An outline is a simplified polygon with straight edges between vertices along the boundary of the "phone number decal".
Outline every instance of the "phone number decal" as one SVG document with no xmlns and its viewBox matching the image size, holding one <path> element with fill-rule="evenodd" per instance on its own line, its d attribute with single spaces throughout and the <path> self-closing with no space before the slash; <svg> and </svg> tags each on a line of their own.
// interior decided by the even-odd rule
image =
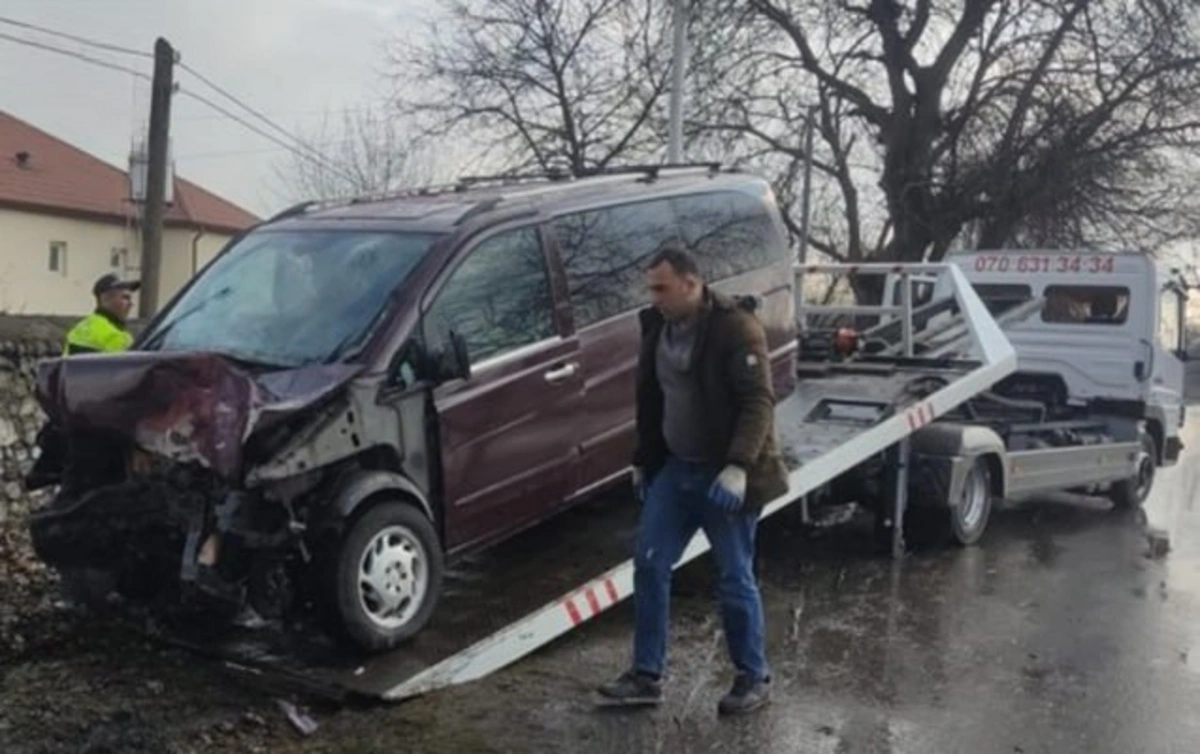
<svg viewBox="0 0 1200 754">
<path fill-rule="evenodd" d="M 1114 258 L 1110 255 L 1082 255 L 1060 256 L 1025 255 L 982 255 L 974 257 L 974 270 L 979 272 L 1062 273 L 1101 274 L 1114 272 Z"/>
</svg>

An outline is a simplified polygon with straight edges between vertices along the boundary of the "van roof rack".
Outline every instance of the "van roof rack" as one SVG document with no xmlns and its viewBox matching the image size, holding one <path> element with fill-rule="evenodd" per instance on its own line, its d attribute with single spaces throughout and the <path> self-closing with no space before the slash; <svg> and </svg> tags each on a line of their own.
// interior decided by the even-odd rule
<svg viewBox="0 0 1200 754">
<path fill-rule="evenodd" d="M 365 194 L 343 199 L 311 200 L 298 203 L 281 211 L 270 218 L 268 223 L 304 214 L 313 209 L 356 205 L 398 199 L 466 193 L 472 189 L 489 185 L 503 186 L 528 182 L 558 182 L 605 177 L 616 178 L 627 175 L 642 175 L 645 182 L 649 183 L 666 174 L 697 172 L 705 172 L 711 177 L 723 170 L 721 162 L 699 162 L 631 165 L 580 169 L 576 171 L 554 168 L 542 171 L 488 175 L 462 176 L 452 183 L 438 185 L 416 186 Z M 735 168 L 724 168 L 731 173 Z M 490 208 L 494 208 L 496 202 L 492 202 Z"/>
<path fill-rule="evenodd" d="M 703 171 L 713 174 L 720 172 L 723 165 L 719 162 L 700 162 L 696 163 L 676 163 L 627 165 L 608 167 L 585 168 L 573 171 L 561 168 L 551 168 L 546 170 L 526 173 L 505 173 L 482 176 L 464 176 L 457 182 L 465 187 L 469 187 L 484 183 L 502 183 L 545 180 L 560 181 L 606 176 L 641 174 L 651 181 L 668 172 L 690 172 Z"/>
</svg>

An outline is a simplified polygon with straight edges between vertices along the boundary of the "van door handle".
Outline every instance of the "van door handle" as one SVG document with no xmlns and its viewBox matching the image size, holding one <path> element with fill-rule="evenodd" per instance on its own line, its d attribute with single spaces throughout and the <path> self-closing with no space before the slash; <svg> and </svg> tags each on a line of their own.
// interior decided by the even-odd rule
<svg viewBox="0 0 1200 754">
<path fill-rule="evenodd" d="M 544 373 L 544 377 L 547 382 L 551 384 L 558 384 L 568 379 L 576 374 L 578 370 L 578 363 L 571 362 L 556 369 L 553 369 Z"/>
</svg>

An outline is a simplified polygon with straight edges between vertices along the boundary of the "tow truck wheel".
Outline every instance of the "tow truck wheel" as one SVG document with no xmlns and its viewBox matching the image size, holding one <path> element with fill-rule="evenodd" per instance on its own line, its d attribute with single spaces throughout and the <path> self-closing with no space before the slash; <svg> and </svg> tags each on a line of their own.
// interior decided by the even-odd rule
<svg viewBox="0 0 1200 754">
<path fill-rule="evenodd" d="M 348 638 L 365 650 L 379 651 L 393 648 L 419 632 L 429 620 L 439 599 L 443 573 L 443 560 L 437 536 L 429 519 L 414 506 L 389 500 L 372 506 L 351 525 L 343 537 L 336 553 L 333 601 L 341 627 Z"/>
<path fill-rule="evenodd" d="M 909 509 L 906 513 L 905 536 L 912 543 L 927 546 L 940 546 L 949 542 L 963 546 L 973 545 L 981 538 L 989 522 L 994 497 L 991 479 L 991 468 L 986 458 L 975 458 L 965 476 L 957 500 L 948 500 L 950 481 L 947 471 L 939 474 L 935 482 L 915 493 L 937 499 L 939 504 Z"/>
<path fill-rule="evenodd" d="M 975 544 L 982 536 L 988 524 L 993 500 L 991 480 L 991 472 L 988 462 L 982 458 L 975 458 L 963 481 L 962 489 L 958 499 L 948 512 L 950 534 L 955 542 L 963 546 Z"/>
<path fill-rule="evenodd" d="M 1131 510 L 1140 507 L 1149 495 L 1154 482 L 1157 464 L 1157 446 L 1153 437 L 1148 433 L 1143 433 L 1141 437 L 1142 447 L 1138 457 L 1136 473 L 1130 478 L 1113 484 L 1109 496 L 1118 510 Z"/>
</svg>

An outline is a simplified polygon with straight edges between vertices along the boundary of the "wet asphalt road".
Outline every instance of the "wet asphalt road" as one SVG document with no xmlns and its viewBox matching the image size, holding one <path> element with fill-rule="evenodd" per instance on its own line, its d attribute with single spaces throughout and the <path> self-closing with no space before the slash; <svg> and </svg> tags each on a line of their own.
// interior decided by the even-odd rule
<svg viewBox="0 0 1200 754">
<path fill-rule="evenodd" d="M 904 752 L 1200 752 L 1200 473 L 1200 413 L 1185 430 L 1186 456 L 1177 467 L 1161 470 L 1144 514 L 1119 514 L 1099 500 L 1071 497 L 996 511 L 984 542 L 972 548 L 916 552 L 896 564 L 872 551 L 870 528 L 852 523 L 811 533 L 785 511 L 763 523 L 761 537 L 761 576 L 776 680 L 772 705 L 744 719 L 719 719 L 714 709 L 731 676 L 709 595 L 713 586 L 706 557 L 677 575 L 672 664 L 665 705 L 656 710 L 614 711 L 594 708 L 591 687 L 622 670 L 628 656 L 631 614 L 628 604 L 486 680 L 403 704 L 398 716 L 421 729 L 428 746 L 449 745 L 464 751 L 897 753 Z M 1150 556 L 1146 522 L 1169 531 L 1172 550 L 1163 558 Z"/>
<path fill-rule="evenodd" d="M 595 707 L 593 688 L 622 671 L 628 662 L 632 612 L 627 602 L 491 677 L 408 702 L 319 710 L 320 731 L 307 739 L 291 731 L 269 699 L 243 692 L 191 655 L 140 650 L 108 632 L 75 648 L 50 645 L 0 679 L 0 752 L 238 751 L 341 754 L 375 752 L 575 752 L 589 754 L 660 752 L 825 752 L 831 754 L 953 753 L 1200 752 L 1200 567 L 1200 401 L 1193 400 L 1184 461 L 1160 473 L 1144 514 L 1118 514 L 1103 501 L 1065 498 L 996 512 L 982 544 L 971 548 L 917 551 L 897 563 L 877 553 L 868 520 L 809 530 L 787 509 L 762 523 L 759 565 L 775 679 L 772 705 L 741 719 L 718 719 L 715 705 L 732 680 L 713 601 L 712 562 L 703 557 L 676 574 L 671 664 L 666 703 L 656 710 L 617 711 Z M 470 561 L 456 571 L 438 631 L 417 646 L 432 656 L 453 645 L 464 646 L 625 557 L 635 522 L 633 504 L 616 496 L 565 514 Z M 117 708 L 131 708 L 171 746 L 88 748 Z M 1149 557 L 1146 525 L 1167 529 L 1172 549 L 1164 558 Z M 270 726 L 242 724 L 251 711 Z M 1195 398 L 1200 398 L 1200 368 L 1193 370 Z M 228 737 L 220 726 L 244 732 L 249 738 Z"/>
</svg>

